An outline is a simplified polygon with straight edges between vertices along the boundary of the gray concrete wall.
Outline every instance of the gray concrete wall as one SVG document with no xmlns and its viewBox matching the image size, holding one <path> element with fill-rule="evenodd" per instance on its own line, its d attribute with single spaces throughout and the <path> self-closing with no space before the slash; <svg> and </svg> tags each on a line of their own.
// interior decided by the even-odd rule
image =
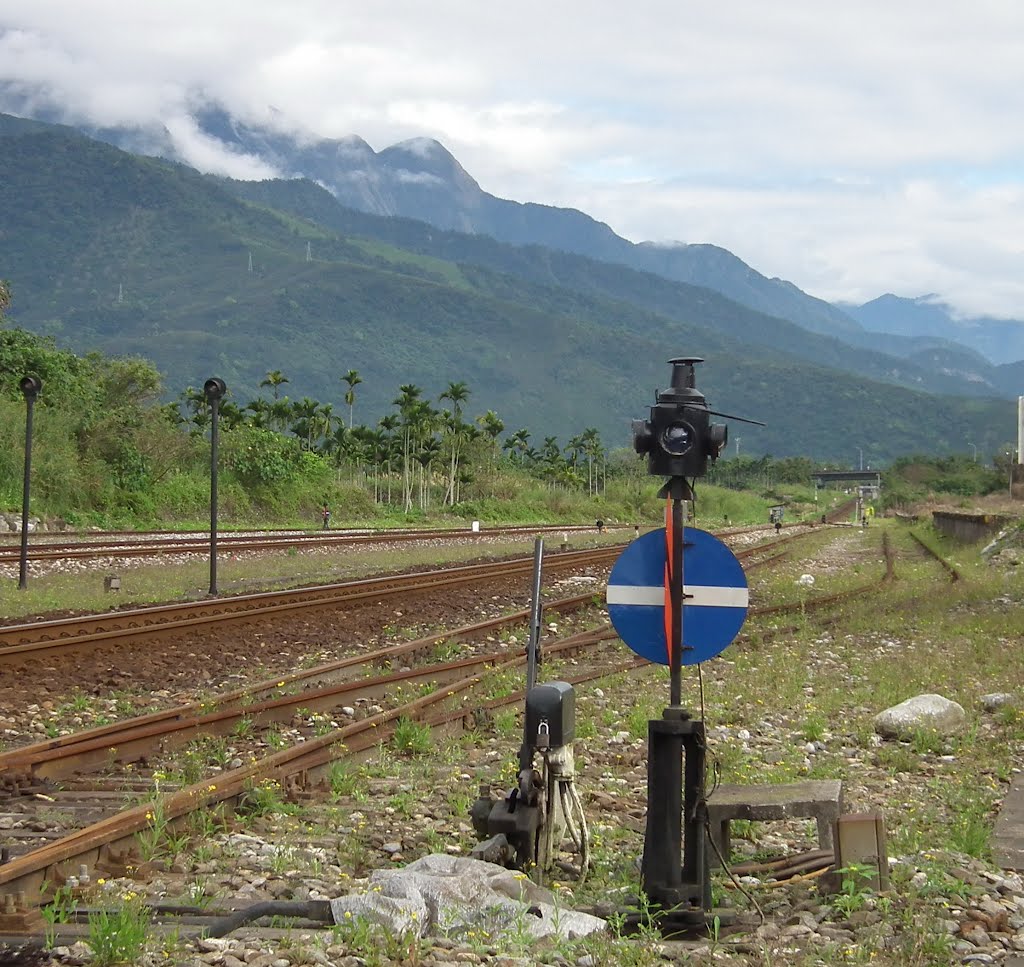
<svg viewBox="0 0 1024 967">
<path fill-rule="evenodd" d="M 986 514 L 973 514 L 937 511 L 932 513 L 934 526 L 944 535 L 964 543 L 974 543 L 994 536 L 1011 518 L 1002 515 Z"/>
</svg>

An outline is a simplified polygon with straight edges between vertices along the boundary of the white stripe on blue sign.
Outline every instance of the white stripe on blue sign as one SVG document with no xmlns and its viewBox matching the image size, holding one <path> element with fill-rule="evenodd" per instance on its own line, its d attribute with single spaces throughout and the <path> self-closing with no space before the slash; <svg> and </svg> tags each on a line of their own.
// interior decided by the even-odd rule
<svg viewBox="0 0 1024 967">
<path fill-rule="evenodd" d="M 749 590 L 745 587 L 719 587 L 696 585 L 684 585 L 685 606 L 747 608 L 749 603 Z M 609 584 L 607 590 L 607 605 L 631 605 L 664 607 L 665 599 L 665 588 L 661 586 L 647 586 L 615 585 Z"/>
<path fill-rule="evenodd" d="M 719 654 L 737 635 L 746 617 L 749 600 L 746 578 L 741 565 L 732 552 L 713 535 L 695 528 L 684 528 L 683 569 L 684 592 L 682 624 L 683 642 L 681 660 L 684 665 L 700 663 Z M 665 627 L 665 572 L 667 556 L 665 531 L 661 529 L 644 535 L 627 546 L 612 569 L 608 582 L 607 597 L 609 617 L 622 639 L 635 653 L 653 662 L 669 663 Z"/>
</svg>

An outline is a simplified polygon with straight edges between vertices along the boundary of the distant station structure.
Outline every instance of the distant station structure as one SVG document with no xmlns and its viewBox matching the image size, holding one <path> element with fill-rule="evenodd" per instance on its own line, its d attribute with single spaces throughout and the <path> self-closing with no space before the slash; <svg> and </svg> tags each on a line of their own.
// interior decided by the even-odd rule
<svg viewBox="0 0 1024 967">
<path fill-rule="evenodd" d="M 855 484 L 862 499 L 877 499 L 881 486 L 881 472 L 876 470 L 847 470 L 845 471 L 818 471 L 811 476 L 817 488 L 823 488 L 832 483 L 841 484 Z"/>
</svg>

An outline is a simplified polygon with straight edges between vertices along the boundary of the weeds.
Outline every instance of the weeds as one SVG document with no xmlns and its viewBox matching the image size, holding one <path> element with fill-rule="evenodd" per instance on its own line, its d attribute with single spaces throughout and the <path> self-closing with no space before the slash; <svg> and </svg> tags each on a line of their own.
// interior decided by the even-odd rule
<svg viewBox="0 0 1024 967">
<path fill-rule="evenodd" d="M 296 804 L 288 803 L 283 799 L 280 784 L 272 779 L 266 778 L 252 785 L 243 793 L 238 806 L 238 812 L 243 815 L 256 816 L 265 816 L 282 814 L 293 815 L 299 812 L 299 808 Z"/>
<path fill-rule="evenodd" d="M 45 932 L 45 940 L 47 948 L 52 948 L 56 940 L 56 926 L 71 922 L 78 905 L 78 901 L 70 887 L 61 885 L 55 892 L 53 900 L 41 909 L 41 913 L 47 925 Z"/>
<path fill-rule="evenodd" d="M 429 726 L 416 722 L 403 715 L 397 722 L 391 740 L 391 744 L 398 753 L 408 756 L 423 756 L 431 752 L 433 748 L 433 738 Z"/>
<path fill-rule="evenodd" d="M 88 921 L 88 942 L 93 951 L 93 963 L 101 967 L 136 962 L 145 947 L 149 931 L 149 912 L 147 907 L 133 899 L 114 912 L 102 911 L 90 914 Z"/>
</svg>

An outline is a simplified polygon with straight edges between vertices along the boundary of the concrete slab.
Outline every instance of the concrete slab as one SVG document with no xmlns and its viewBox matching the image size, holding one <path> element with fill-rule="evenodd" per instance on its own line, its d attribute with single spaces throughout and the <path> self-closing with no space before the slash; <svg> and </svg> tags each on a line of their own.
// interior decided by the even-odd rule
<svg viewBox="0 0 1024 967">
<path fill-rule="evenodd" d="M 826 851 L 833 848 L 833 826 L 843 811 L 842 782 L 838 780 L 818 780 L 789 784 L 767 785 L 723 785 L 717 788 L 707 802 L 713 848 L 708 852 L 716 861 L 718 853 L 727 858 L 730 850 L 730 821 L 737 820 L 767 821 L 800 818 L 816 819 L 820 846 Z"/>
<path fill-rule="evenodd" d="M 1012 781 L 994 825 L 991 841 L 994 861 L 1003 869 L 1017 871 L 1024 871 L 1024 773 L 1018 773 Z"/>
</svg>

